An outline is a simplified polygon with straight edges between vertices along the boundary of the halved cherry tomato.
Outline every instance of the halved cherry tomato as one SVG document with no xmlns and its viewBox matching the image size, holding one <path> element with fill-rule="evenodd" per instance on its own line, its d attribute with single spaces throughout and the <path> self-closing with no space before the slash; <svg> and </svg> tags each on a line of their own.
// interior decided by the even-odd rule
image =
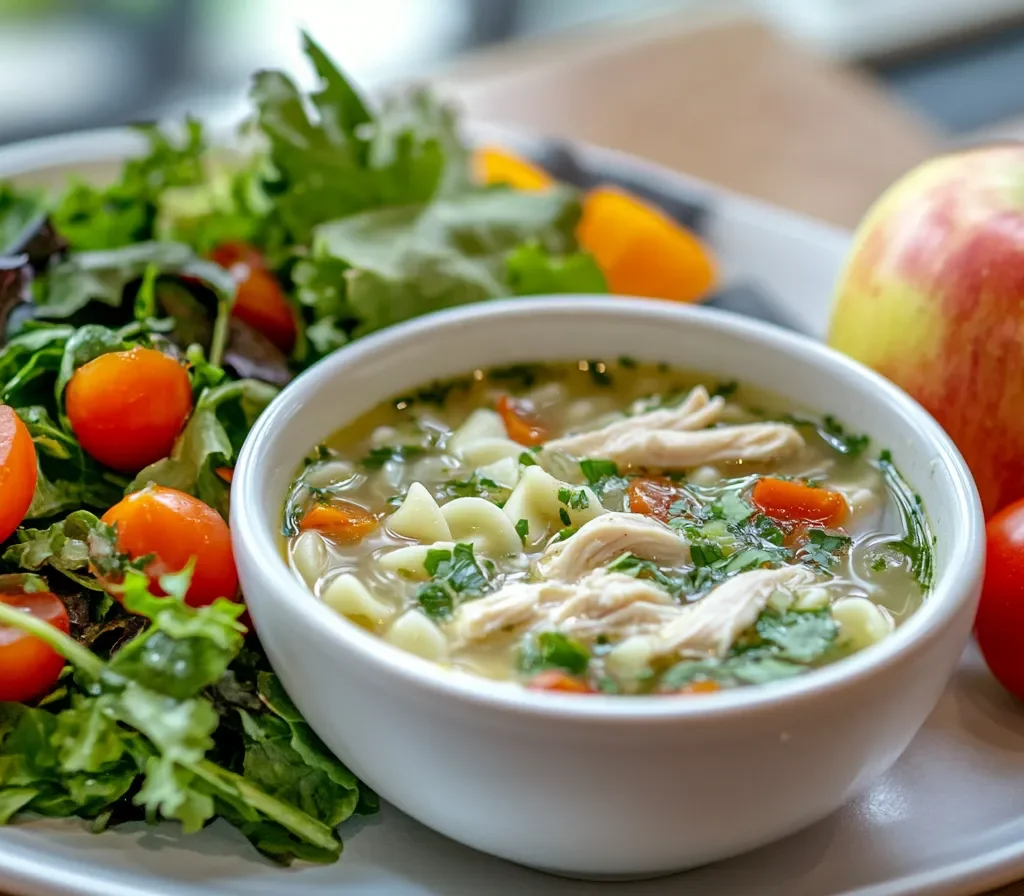
<svg viewBox="0 0 1024 896">
<path fill-rule="evenodd" d="M 551 669 L 539 673 L 532 678 L 526 687 L 531 690 L 552 691 L 589 694 L 594 692 L 585 682 L 557 669 Z"/>
<path fill-rule="evenodd" d="M 193 575 L 186 597 L 186 603 L 195 607 L 208 605 L 218 598 L 237 599 L 238 578 L 233 556 L 229 528 L 218 513 L 199 499 L 175 489 L 152 485 L 127 496 L 103 515 L 103 522 L 117 526 L 118 547 L 132 558 L 155 555 L 147 570 L 154 593 L 162 594 L 156 577 L 182 570 L 192 558 L 195 562 Z"/>
<path fill-rule="evenodd" d="M 285 354 L 291 353 L 297 337 L 295 313 L 276 278 L 266 267 L 263 258 L 254 248 L 243 243 L 223 243 L 214 249 L 211 255 L 212 260 L 229 271 L 237 286 L 235 302 L 232 308 L 232 315 L 257 330 Z"/>
<path fill-rule="evenodd" d="M 497 411 L 501 416 L 510 439 L 523 445 L 531 447 L 542 444 L 548 437 L 548 433 L 545 427 L 531 419 L 532 411 L 524 402 L 518 402 L 506 395 L 502 395 L 497 402 Z"/>
<path fill-rule="evenodd" d="M 539 191 L 550 188 L 554 182 L 548 174 L 534 165 L 502 148 L 486 146 L 475 151 L 472 158 L 474 178 L 477 182 L 489 185 L 502 184 L 521 190 Z"/>
<path fill-rule="evenodd" d="M 660 478 L 639 478 L 631 481 L 628 490 L 629 507 L 631 512 L 655 518 L 663 522 L 669 522 L 671 505 L 679 500 L 682 493 L 680 489 L 669 480 Z"/>
<path fill-rule="evenodd" d="M 21 523 L 31 504 L 34 495 L 38 473 L 35 447 L 28 429 L 12 408 L 0 404 L 0 542 L 6 540 Z"/>
<path fill-rule="evenodd" d="M 1020 500 L 1003 509 L 990 518 L 986 526 L 987 550 L 984 583 L 975 623 L 976 640 L 990 670 L 1006 689 L 1024 701 L 1024 659 L 1021 646 L 1024 642 L 1024 500 Z"/>
<path fill-rule="evenodd" d="M 814 488 L 798 482 L 764 477 L 755 484 L 752 494 L 752 503 L 765 515 L 779 521 L 811 523 L 828 527 L 837 527 L 845 521 L 849 509 L 846 500 L 842 494 L 821 488 Z"/>
<path fill-rule="evenodd" d="M 315 530 L 336 542 L 353 543 L 360 541 L 377 526 L 377 521 L 373 514 L 358 505 L 343 501 L 333 503 L 319 502 L 313 505 L 304 515 L 299 524 L 300 530 Z"/>
<path fill-rule="evenodd" d="M 66 410 L 73 432 L 86 452 L 102 464 L 123 472 L 136 472 L 146 465 L 168 456 L 192 409 L 191 383 L 184 367 L 172 358 L 155 349 L 136 347 L 130 350 L 104 354 L 85 364 L 72 375 L 65 393 Z"/>
<path fill-rule="evenodd" d="M 26 702 L 43 696 L 53 688 L 65 664 L 64 658 L 44 642 L 14 627 L 0 626 L 0 702 Z M 48 623 L 67 635 L 70 630 L 70 622 L 65 606 L 57 596 L 47 591 L 15 594 L 0 594 L 0 601 L 10 607 L 24 611 Z"/>
</svg>

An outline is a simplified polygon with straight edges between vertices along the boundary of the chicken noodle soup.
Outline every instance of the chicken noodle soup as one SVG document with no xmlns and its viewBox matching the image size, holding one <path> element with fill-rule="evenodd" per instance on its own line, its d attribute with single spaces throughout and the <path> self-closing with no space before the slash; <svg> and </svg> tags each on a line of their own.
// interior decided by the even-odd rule
<svg viewBox="0 0 1024 896">
<path fill-rule="evenodd" d="M 698 377 L 625 359 L 614 362 L 515 366 L 433 385 L 381 405 L 317 448 L 298 477 L 286 508 L 287 557 L 295 572 L 325 604 L 394 645 L 455 669 L 542 689 L 630 694 L 707 692 L 790 677 L 846 656 L 885 637 L 920 605 L 931 576 L 931 541 L 923 514 L 885 453 L 831 419 L 803 418 L 776 397 L 733 383 L 708 383 Z"/>
</svg>

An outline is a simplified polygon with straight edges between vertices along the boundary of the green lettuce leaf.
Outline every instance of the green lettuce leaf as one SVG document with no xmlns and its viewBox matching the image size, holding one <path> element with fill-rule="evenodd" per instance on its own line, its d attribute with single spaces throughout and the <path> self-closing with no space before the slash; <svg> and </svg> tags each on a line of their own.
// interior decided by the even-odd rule
<svg viewBox="0 0 1024 896">
<path fill-rule="evenodd" d="M 344 303 L 337 306 L 354 321 L 352 336 L 358 336 L 431 311 L 514 294 L 506 278 L 506 258 L 509 252 L 529 239 L 548 252 L 561 253 L 575 251 L 574 228 L 580 212 L 577 193 L 569 187 L 559 187 L 542 193 L 495 190 L 472 192 L 422 205 L 387 208 L 358 214 L 320 226 L 316 231 L 313 260 L 328 258 L 332 267 L 344 261 Z"/>
<path fill-rule="evenodd" d="M 573 293 L 607 293 L 607 286 L 604 276 L 593 257 L 587 253 L 579 252 L 566 255 L 551 255 L 535 243 L 530 242 L 513 249 L 506 258 L 507 276 L 510 288 L 516 295 L 531 295 Z"/>
</svg>

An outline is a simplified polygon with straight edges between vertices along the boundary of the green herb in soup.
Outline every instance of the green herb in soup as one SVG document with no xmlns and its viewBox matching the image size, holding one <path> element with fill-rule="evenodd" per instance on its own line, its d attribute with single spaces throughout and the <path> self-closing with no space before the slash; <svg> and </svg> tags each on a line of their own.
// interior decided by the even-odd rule
<svg viewBox="0 0 1024 896">
<path fill-rule="evenodd" d="M 462 671 L 545 690 L 611 694 L 703 693 L 794 677 L 876 643 L 917 610 L 931 581 L 931 538 L 919 501 L 900 478 L 888 453 L 874 454 L 869 440 L 831 417 L 809 420 L 775 397 L 734 382 L 705 384 L 696 376 L 627 359 L 509 367 L 427 387 L 378 407 L 337 434 L 308 460 L 294 485 L 286 513 L 287 554 L 294 570 L 323 602 L 402 649 Z"/>
</svg>

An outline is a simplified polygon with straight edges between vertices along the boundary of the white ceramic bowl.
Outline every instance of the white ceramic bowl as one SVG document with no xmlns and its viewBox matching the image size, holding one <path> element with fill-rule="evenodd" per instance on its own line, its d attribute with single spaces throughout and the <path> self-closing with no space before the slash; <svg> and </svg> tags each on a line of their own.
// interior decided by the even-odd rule
<svg viewBox="0 0 1024 896">
<path fill-rule="evenodd" d="M 897 759 L 935 704 L 968 638 L 983 571 L 983 521 L 975 487 L 958 452 L 933 419 L 905 394 L 867 369 L 808 339 L 724 313 L 632 299 L 565 297 L 482 304 L 422 318 L 357 342 L 310 369 L 276 399 L 254 427 L 235 470 L 231 522 L 241 580 L 257 630 L 286 688 L 323 741 L 384 798 L 428 826 L 472 847 L 527 865 L 572 876 L 643 876 L 683 869 L 741 852 L 789 834 L 831 813 Z M 363 411 L 413 386 L 493 364 L 622 356 L 672 364 L 765 387 L 812 411 L 829 412 L 891 451 L 900 470 L 921 495 L 937 540 L 935 588 L 921 609 L 887 640 L 844 661 L 793 680 L 693 699 L 540 694 L 449 671 L 394 648 L 333 613 L 302 586 L 283 561 L 279 534 L 285 495 L 302 459 L 315 444 Z"/>
</svg>

